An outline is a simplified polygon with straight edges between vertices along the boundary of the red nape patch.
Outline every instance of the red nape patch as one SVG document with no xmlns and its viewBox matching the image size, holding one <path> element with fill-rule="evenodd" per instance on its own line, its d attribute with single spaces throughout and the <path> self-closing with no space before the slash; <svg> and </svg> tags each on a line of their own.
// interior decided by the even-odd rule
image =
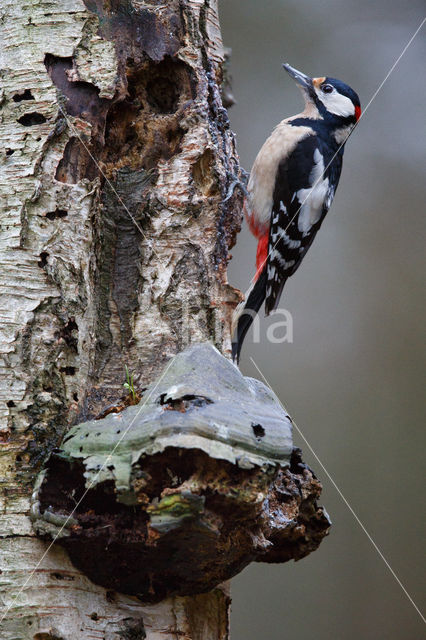
<svg viewBox="0 0 426 640">
<path fill-rule="evenodd" d="M 260 238 L 257 248 L 256 261 L 256 269 L 255 280 L 257 280 L 266 264 L 268 255 L 268 247 L 269 233 Z"/>
<path fill-rule="evenodd" d="M 355 106 L 355 115 L 356 121 L 358 121 L 361 115 L 361 107 L 359 106 Z"/>
</svg>

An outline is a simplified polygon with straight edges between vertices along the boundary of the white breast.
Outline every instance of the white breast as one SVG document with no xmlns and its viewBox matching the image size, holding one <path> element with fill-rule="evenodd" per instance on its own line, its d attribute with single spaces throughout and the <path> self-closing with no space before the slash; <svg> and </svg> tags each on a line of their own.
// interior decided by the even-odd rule
<svg viewBox="0 0 426 640">
<path fill-rule="evenodd" d="M 306 234 L 310 229 L 321 217 L 323 208 L 329 189 L 329 179 L 323 177 L 324 171 L 324 162 L 322 154 L 317 148 L 314 153 L 314 165 L 311 171 L 309 178 L 311 186 L 310 188 L 301 189 L 297 191 L 297 197 L 301 206 L 298 218 L 298 228 L 301 233 Z"/>
<path fill-rule="evenodd" d="M 283 159 L 289 156 L 299 142 L 309 135 L 313 135 L 314 131 L 310 127 L 300 126 L 293 126 L 285 119 L 277 126 L 261 148 L 257 156 L 252 169 L 248 185 L 249 198 L 248 207 L 248 219 L 253 232 L 253 226 L 265 229 L 269 228 L 270 219 L 273 203 L 273 196 L 278 166 Z"/>
</svg>

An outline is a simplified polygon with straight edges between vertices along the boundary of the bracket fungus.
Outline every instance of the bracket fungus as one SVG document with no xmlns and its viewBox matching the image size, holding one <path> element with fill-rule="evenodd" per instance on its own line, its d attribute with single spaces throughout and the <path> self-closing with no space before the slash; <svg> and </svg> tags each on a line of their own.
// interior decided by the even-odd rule
<svg viewBox="0 0 426 640">
<path fill-rule="evenodd" d="M 330 526 L 327 514 L 316 502 L 322 487 L 311 470 L 302 462 L 300 450 L 293 448 L 291 421 L 270 389 L 257 380 L 246 377 L 210 344 L 195 344 L 173 358 L 156 381 L 146 391 L 139 404 L 99 419 L 76 425 L 68 432 L 60 448 L 53 451 L 38 479 L 33 498 L 32 515 L 36 531 L 43 537 L 55 537 L 67 549 L 74 564 L 93 581 L 107 588 L 138 596 L 145 601 L 155 602 L 173 594 L 186 595 L 208 591 L 241 571 L 250 561 L 279 562 L 301 558 L 317 548 Z"/>
</svg>

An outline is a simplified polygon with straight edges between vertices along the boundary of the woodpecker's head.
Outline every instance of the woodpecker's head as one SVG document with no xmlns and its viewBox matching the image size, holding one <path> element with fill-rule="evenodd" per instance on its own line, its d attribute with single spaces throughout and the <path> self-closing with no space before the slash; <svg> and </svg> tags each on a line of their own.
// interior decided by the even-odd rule
<svg viewBox="0 0 426 640">
<path fill-rule="evenodd" d="M 337 127 L 354 125 L 359 120 L 361 113 L 360 101 L 358 95 L 347 85 L 339 80 L 328 77 L 322 77 L 312 78 L 296 70 L 288 64 L 283 64 L 283 67 L 296 82 L 302 91 L 305 99 L 306 106 L 317 113 L 317 117 L 320 117 L 329 122 Z"/>
</svg>

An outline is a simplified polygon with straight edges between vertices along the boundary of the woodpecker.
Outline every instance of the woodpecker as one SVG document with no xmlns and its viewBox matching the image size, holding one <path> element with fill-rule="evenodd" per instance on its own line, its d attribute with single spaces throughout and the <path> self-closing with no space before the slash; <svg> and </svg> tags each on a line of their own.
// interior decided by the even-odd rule
<svg viewBox="0 0 426 640">
<path fill-rule="evenodd" d="M 244 337 L 265 299 L 265 316 L 277 308 L 286 280 L 295 273 L 321 225 L 334 197 L 341 173 L 344 145 L 361 114 L 360 98 L 347 84 L 330 77 L 311 78 L 285 63 L 284 68 L 296 82 L 303 94 L 305 107 L 301 113 L 283 120 L 275 128 L 258 153 L 250 174 L 244 208 L 245 216 L 251 231 L 258 240 L 256 260 L 256 273 L 245 300 L 236 309 L 233 320 L 233 358 L 238 362 Z"/>
</svg>

